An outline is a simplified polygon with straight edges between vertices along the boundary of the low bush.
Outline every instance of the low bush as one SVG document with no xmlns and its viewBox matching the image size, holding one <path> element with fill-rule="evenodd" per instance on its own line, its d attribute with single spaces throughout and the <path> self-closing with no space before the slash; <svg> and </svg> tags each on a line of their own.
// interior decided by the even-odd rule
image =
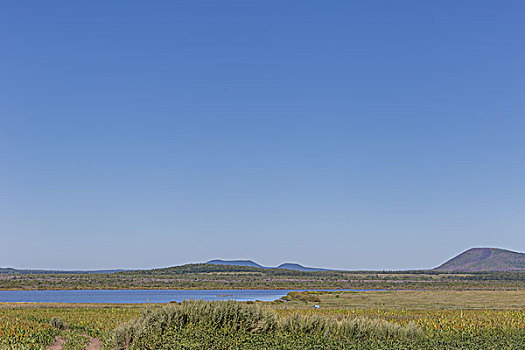
<svg viewBox="0 0 525 350">
<path fill-rule="evenodd" d="M 57 317 L 53 317 L 50 322 L 50 325 L 54 328 L 61 330 L 67 329 L 66 328 L 66 326 L 62 319 L 61 319 Z"/>
<path fill-rule="evenodd" d="M 141 318 L 116 328 L 110 347 L 121 350 L 128 349 L 198 349 L 202 348 L 215 349 L 224 349 L 235 348 L 242 349 L 279 348 L 292 349 L 307 348 L 311 345 L 315 348 L 336 348 L 355 339 L 368 340 L 385 340 L 404 339 L 416 336 L 421 332 L 414 324 L 403 326 L 382 320 L 362 318 L 348 319 L 349 318 L 336 319 L 314 315 L 303 315 L 279 316 L 269 309 L 256 305 L 247 305 L 231 301 L 220 302 L 190 301 L 177 305 L 168 305 L 162 308 L 147 311 Z"/>
<path fill-rule="evenodd" d="M 284 298 L 291 301 L 313 302 L 320 302 L 321 300 L 319 296 L 314 292 L 310 292 L 306 291 L 302 292 L 292 291 L 287 294 Z"/>
</svg>

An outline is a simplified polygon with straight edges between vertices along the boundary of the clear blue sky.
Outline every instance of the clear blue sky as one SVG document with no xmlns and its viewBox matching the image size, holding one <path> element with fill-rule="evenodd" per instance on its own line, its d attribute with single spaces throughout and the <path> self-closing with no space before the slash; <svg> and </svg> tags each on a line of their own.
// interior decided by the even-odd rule
<svg viewBox="0 0 525 350">
<path fill-rule="evenodd" d="M 67 269 L 157 267 L 222 258 L 248 258 L 269 266 L 288 261 L 314 266 L 353 269 L 387 269 L 430 268 L 471 246 L 495 246 L 525 252 L 525 3 L 521 1 L 1 1 L 0 10 L 0 266 Z"/>
</svg>

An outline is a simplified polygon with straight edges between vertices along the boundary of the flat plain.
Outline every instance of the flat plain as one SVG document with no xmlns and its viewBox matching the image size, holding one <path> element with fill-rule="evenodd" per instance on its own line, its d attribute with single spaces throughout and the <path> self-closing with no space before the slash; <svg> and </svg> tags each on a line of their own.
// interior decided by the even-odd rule
<svg viewBox="0 0 525 350">
<path fill-rule="evenodd" d="M 104 349 L 357 349 L 522 349 L 525 342 L 525 291 L 471 291 L 411 291 L 313 292 L 292 292 L 275 302 L 192 302 L 165 304 L 94 304 L 0 303 L 0 349 L 45 349 L 59 336 L 64 342 L 63 349 L 81 350 L 86 348 L 90 338 L 100 339 Z M 63 330 L 52 325 L 54 319 L 63 322 Z"/>
</svg>

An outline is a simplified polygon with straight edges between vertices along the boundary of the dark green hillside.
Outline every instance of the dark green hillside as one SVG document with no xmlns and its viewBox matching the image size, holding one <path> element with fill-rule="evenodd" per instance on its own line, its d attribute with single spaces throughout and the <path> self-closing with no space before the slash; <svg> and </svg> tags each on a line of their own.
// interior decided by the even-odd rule
<svg viewBox="0 0 525 350">
<path fill-rule="evenodd" d="M 38 273 L 9 269 L 5 269 L 0 277 L 0 289 L 35 290 L 72 289 L 394 289 L 441 290 L 445 289 L 480 290 L 486 289 L 495 290 L 513 290 L 525 288 L 525 270 L 466 272 L 439 270 L 401 271 L 304 271 L 282 268 L 261 268 L 246 266 L 206 264 L 190 264 L 149 270 L 122 271 L 111 273 L 73 273 L 42 271 Z"/>
</svg>

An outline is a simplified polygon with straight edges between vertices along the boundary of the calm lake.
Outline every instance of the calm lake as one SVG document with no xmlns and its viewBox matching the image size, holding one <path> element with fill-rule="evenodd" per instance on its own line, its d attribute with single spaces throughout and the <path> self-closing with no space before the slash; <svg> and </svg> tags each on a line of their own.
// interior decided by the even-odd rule
<svg viewBox="0 0 525 350">
<path fill-rule="evenodd" d="M 253 301 L 257 300 L 266 301 L 272 301 L 285 295 L 292 290 L 72 290 L 53 290 L 51 291 L 0 291 L 0 302 L 51 302 L 74 303 L 144 303 L 148 302 L 157 303 L 167 303 L 171 301 L 179 301 L 194 299 L 214 301 L 221 300 Z"/>
</svg>

